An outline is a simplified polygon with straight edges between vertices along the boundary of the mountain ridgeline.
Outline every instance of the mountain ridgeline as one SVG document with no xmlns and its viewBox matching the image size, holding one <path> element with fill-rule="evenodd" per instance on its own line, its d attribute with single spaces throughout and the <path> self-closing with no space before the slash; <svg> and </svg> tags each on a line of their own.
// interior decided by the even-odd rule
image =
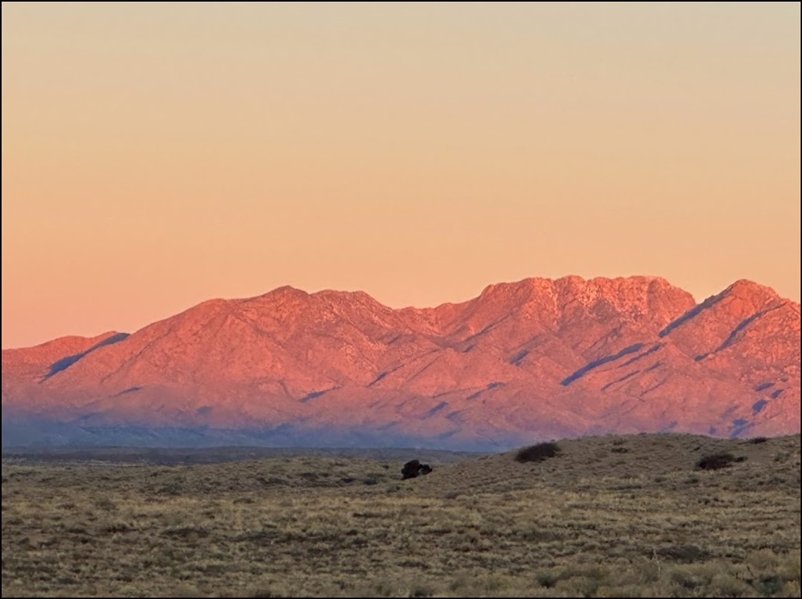
<svg viewBox="0 0 802 599">
<path fill-rule="evenodd" d="M 534 278 L 488 286 L 476 299 L 424 309 L 389 309 L 362 292 L 323 291 L 312 294 L 286 286 L 254 298 L 208 301 L 131 334 L 111 332 L 93 338 L 65 337 L 38 346 L 2 351 L 3 445 L 82 445 L 195 446 L 234 445 L 367 447 L 418 446 L 447 449 L 501 450 L 537 440 L 594 434 L 675 431 L 730 437 L 785 435 L 800 432 L 800 306 L 765 287 L 742 279 L 699 304 L 686 292 L 655 276 L 587 280 L 573 276 L 554 280 Z"/>
</svg>

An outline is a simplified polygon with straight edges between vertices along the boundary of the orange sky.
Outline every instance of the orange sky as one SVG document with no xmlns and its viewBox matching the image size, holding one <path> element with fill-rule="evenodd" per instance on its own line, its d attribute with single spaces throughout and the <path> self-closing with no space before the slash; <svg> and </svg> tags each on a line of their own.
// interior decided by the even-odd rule
<svg viewBox="0 0 802 599">
<path fill-rule="evenodd" d="M 2 4 L 2 347 L 17 347 L 71 334 L 91 336 L 111 329 L 130 332 L 209 298 L 253 296 L 285 284 L 305 289 L 362 289 L 389 306 L 423 306 L 472 298 L 487 284 L 530 277 L 660 275 L 702 299 L 740 278 L 753 279 L 797 301 L 800 297 L 800 4 L 236 4 Z"/>
</svg>

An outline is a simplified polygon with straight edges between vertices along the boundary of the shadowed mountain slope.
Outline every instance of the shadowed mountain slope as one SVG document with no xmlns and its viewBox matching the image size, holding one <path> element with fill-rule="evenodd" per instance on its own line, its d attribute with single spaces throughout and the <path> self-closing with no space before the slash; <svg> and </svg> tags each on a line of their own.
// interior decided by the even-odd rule
<svg viewBox="0 0 802 599">
<path fill-rule="evenodd" d="M 128 335 L 113 332 L 90 339 L 69 336 L 35 347 L 2 351 L 2 391 L 4 435 L 11 422 L 27 422 L 34 440 L 37 421 L 65 425 L 64 439 L 90 443 L 125 438 L 128 444 L 132 430 L 143 431 L 135 444 L 158 444 L 164 430 L 184 431 L 170 443 L 204 445 L 225 433 L 225 442 L 238 444 L 307 443 L 384 446 L 407 442 L 445 448 L 498 449 L 537 439 L 591 434 L 678 431 L 725 436 L 779 435 L 800 432 L 800 306 L 760 285 L 742 280 L 697 305 L 691 295 L 656 276 L 583 280 L 575 276 L 554 280 L 535 278 L 489 286 L 471 301 L 423 309 L 389 309 L 362 292 L 323 291 L 311 294 L 286 286 L 249 299 L 211 300 Z"/>
</svg>

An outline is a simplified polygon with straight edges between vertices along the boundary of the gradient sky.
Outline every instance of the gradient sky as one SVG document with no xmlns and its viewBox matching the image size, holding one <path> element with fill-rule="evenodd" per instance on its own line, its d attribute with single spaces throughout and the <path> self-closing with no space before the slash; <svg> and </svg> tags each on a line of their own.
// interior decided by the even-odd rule
<svg viewBox="0 0 802 599">
<path fill-rule="evenodd" d="M 798 302 L 800 295 L 800 4 L 667 4 L 90 4 L 2 3 L 2 347 L 25 346 L 68 334 L 92 336 L 108 330 L 132 331 L 207 299 L 255 296 L 286 284 L 306 290 L 364 290 L 390 307 L 427 306 L 474 297 L 487 284 L 529 277 L 659 275 L 703 299 L 741 278 L 753 279 Z"/>
</svg>

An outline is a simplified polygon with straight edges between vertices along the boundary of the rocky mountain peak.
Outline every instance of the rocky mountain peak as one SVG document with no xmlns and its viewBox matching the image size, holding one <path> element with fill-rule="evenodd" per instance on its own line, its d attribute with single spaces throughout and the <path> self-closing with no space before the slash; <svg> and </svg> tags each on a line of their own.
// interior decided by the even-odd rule
<svg viewBox="0 0 802 599">
<path fill-rule="evenodd" d="M 799 431 L 799 307 L 761 285 L 741 280 L 699 304 L 685 291 L 658 277 L 585 278 L 573 276 L 559 279 L 532 278 L 486 286 L 473 300 L 429 308 L 390 309 L 363 292 L 324 290 L 310 294 L 286 285 L 254 298 L 208 301 L 128 335 L 110 333 L 94 338 L 65 338 L 30 348 L 3 351 L 3 413 L 60 419 L 89 426 L 189 427 L 260 430 L 291 427 L 301 435 L 336 431 L 396 443 L 413 438 L 446 447 L 468 447 L 476 444 L 589 433 L 673 430 L 732 436 Z"/>
</svg>

